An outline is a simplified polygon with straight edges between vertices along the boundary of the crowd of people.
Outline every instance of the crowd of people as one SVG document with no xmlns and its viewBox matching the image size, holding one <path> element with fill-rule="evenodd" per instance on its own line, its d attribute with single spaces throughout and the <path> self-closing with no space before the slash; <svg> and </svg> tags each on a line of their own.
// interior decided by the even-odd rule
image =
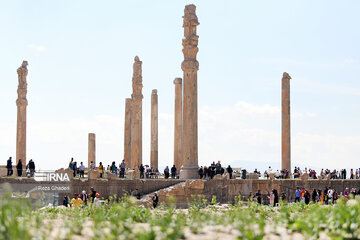
<svg viewBox="0 0 360 240">
<path fill-rule="evenodd" d="M 77 208 L 88 205 L 88 203 L 92 203 L 98 206 L 103 202 L 105 202 L 109 203 L 108 199 L 107 201 L 100 200 L 100 194 L 95 191 L 93 187 L 90 188 L 90 192 L 89 194 L 84 190 L 79 194 L 75 193 L 72 199 L 70 201 L 69 198 L 66 194 L 64 197 L 63 204 L 66 208 L 67 207 Z"/>
<path fill-rule="evenodd" d="M 33 160 L 31 158 L 30 160 L 26 166 L 25 171 L 25 176 L 33 177 L 35 172 L 35 164 Z M 7 161 L 6 167 L 7 169 L 7 176 L 12 176 L 13 174 L 13 166 L 12 157 L 8 157 L 10 158 Z M 20 177 L 22 177 L 24 169 L 23 170 L 23 165 L 21 159 L 19 159 L 17 164 L 16 165 L 17 176 Z"/>
<path fill-rule="evenodd" d="M 272 174 L 277 179 L 299 178 L 305 174 L 307 174 L 310 179 L 360 179 L 360 168 L 356 169 L 351 169 L 348 173 L 346 169 L 336 170 L 322 169 L 319 173 L 315 170 L 310 168 L 301 169 L 300 167 L 294 167 L 293 173 L 285 169 L 273 171 L 270 165 L 266 171 L 265 169 L 263 177 L 269 179 Z M 216 175 L 229 174 L 230 179 L 233 179 L 234 172 L 231 166 L 226 167 L 222 167 L 221 162 L 219 161 L 216 163 L 214 162 L 208 166 L 203 166 L 199 167 L 198 172 L 199 178 L 205 180 L 212 179 Z M 106 167 L 100 162 L 97 167 L 93 161 L 89 165 L 89 169 L 98 169 L 99 177 L 102 178 L 107 174 L 112 173 L 121 178 L 125 178 L 127 171 L 125 160 L 122 160 L 118 166 L 115 161 Z M 79 165 L 72 157 L 68 167 L 68 168 L 73 171 L 73 177 L 84 178 L 87 167 L 81 161 Z M 137 168 L 140 173 L 140 178 L 157 178 L 161 175 L 158 169 L 151 168 L 147 165 L 142 164 Z M 172 167 L 166 166 L 163 173 L 164 179 L 173 178 L 179 178 L 179 170 L 174 164 Z M 33 177 L 35 172 L 35 163 L 31 158 L 25 169 L 25 176 Z M 10 156 L 6 163 L 7 172 L 7 176 L 13 176 L 13 164 L 12 159 Z M 23 176 L 24 171 L 21 159 L 20 158 L 16 165 L 17 176 Z M 246 169 L 240 169 L 241 179 L 246 179 L 248 173 Z M 256 168 L 253 173 L 258 174 L 259 176 L 263 176 Z"/>
<path fill-rule="evenodd" d="M 204 180 L 213 179 L 215 175 L 222 175 L 225 173 L 225 169 L 222 166 L 220 161 L 216 162 L 218 163 L 213 162 L 210 166 L 201 166 L 198 170 L 199 178 Z M 229 178 L 232 179 L 233 170 L 229 164 L 228 167 L 226 169 L 226 173 L 230 174 L 229 175 Z"/>
<path fill-rule="evenodd" d="M 356 197 L 354 196 L 356 195 L 360 195 L 360 189 L 358 190 L 355 188 L 351 188 L 351 190 L 348 188 L 345 189 L 344 192 L 339 192 L 334 189 L 336 188 L 333 188 L 329 187 L 324 189 L 323 191 L 319 189 L 314 189 L 311 193 L 307 190 L 304 188 L 300 189 L 298 186 L 295 192 L 295 202 L 304 202 L 309 205 L 310 201 L 315 202 L 321 202 L 321 204 L 325 204 L 326 205 L 331 204 L 329 203 L 335 204 L 337 200 L 341 197 L 345 197 L 347 199 Z"/>
</svg>

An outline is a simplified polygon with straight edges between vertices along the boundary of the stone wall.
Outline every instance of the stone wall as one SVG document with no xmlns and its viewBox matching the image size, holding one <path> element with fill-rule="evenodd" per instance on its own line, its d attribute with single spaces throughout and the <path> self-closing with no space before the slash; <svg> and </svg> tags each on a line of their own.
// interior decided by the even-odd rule
<svg viewBox="0 0 360 240">
<path fill-rule="evenodd" d="M 225 179 L 221 180 L 210 180 L 206 181 L 202 180 L 188 180 L 185 182 L 172 186 L 167 189 L 163 189 L 157 192 L 159 196 L 159 201 L 163 202 L 167 200 L 169 196 L 174 196 L 178 207 L 185 207 L 193 195 L 203 195 L 209 202 L 214 195 L 218 203 L 233 203 L 236 196 L 244 197 L 246 201 L 251 191 L 254 195 L 259 189 L 262 193 L 263 203 L 268 204 L 269 200 L 268 199 L 269 194 L 274 188 L 279 192 L 279 197 L 284 193 L 287 201 L 294 202 L 296 187 L 304 188 L 311 192 L 314 188 L 323 190 L 329 186 L 335 188 L 336 191 L 343 192 L 347 186 L 349 189 L 354 187 L 358 189 L 360 188 L 360 180 L 298 180 L 244 180 L 236 179 L 228 180 Z M 143 197 L 145 198 L 141 201 L 145 204 L 150 203 L 151 195 Z"/>
<path fill-rule="evenodd" d="M 314 188 L 323 190 L 327 187 L 333 187 L 339 192 L 343 192 L 347 186 L 350 189 L 354 187 L 360 190 L 360 180 L 275 180 L 245 179 L 247 180 L 237 179 L 193 180 L 165 179 L 139 179 L 135 180 L 121 179 L 95 179 L 91 180 L 73 179 L 69 182 L 72 190 L 67 194 L 71 196 L 75 193 L 81 193 L 82 190 L 89 192 L 92 187 L 105 198 L 115 195 L 122 196 L 125 194 L 130 194 L 137 188 L 144 197 L 144 202 L 149 202 L 151 195 L 155 192 L 159 193 L 160 202 L 165 201 L 170 195 L 174 196 L 177 200 L 179 207 L 186 207 L 188 200 L 191 199 L 191 195 L 202 195 L 210 201 L 212 196 L 216 196 L 217 201 L 221 203 L 226 203 L 234 201 L 235 196 L 244 196 L 246 199 L 251 191 L 255 194 L 259 189 L 263 195 L 263 202 L 268 203 L 268 195 L 272 189 L 277 189 L 280 196 L 283 192 L 289 201 L 294 201 L 296 187 L 304 188 L 311 192 Z M 9 178 L 5 177 L 0 179 L 0 184 L 7 182 L 19 187 L 33 184 L 40 185 L 53 184 L 49 182 L 37 182 L 31 178 Z M 62 200 L 65 193 L 59 195 L 59 201 Z"/>
</svg>

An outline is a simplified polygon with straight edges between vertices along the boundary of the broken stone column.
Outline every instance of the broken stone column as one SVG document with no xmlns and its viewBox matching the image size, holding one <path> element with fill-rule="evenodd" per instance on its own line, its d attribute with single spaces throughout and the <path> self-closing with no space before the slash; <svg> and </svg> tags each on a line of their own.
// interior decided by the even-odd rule
<svg viewBox="0 0 360 240">
<path fill-rule="evenodd" d="M 199 64 L 196 58 L 198 50 L 198 37 L 196 34 L 196 28 L 199 24 L 195 11 L 196 11 L 196 5 L 185 5 L 183 26 L 184 28 L 184 37 L 182 41 L 184 58 L 181 66 L 184 73 L 183 78 L 184 83 L 183 87 L 183 131 L 182 148 L 183 160 L 180 172 L 180 178 L 185 179 L 198 179 L 198 123 L 197 100 L 197 72 L 199 68 Z"/>
<path fill-rule="evenodd" d="M 283 74 L 282 83 L 282 169 L 287 169 L 290 173 L 291 171 L 291 149 L 290 128 L 290 81 L 291 77 L 288 73 L 284 72 Z"/>
<path fill-rule="evenodd" d="M 26 122 L 27 108 L 28 102 L 26 97 L 27 95 L 27 80 L 28 68 L 27 70 L 28 62 L 24 60 L 22 64 L 17 70 L 18 78 L 18 90 L 17 88 L 18 97 L 16 101 L 17 109 L 17 126 L 16 149 L 16 165 L 21 158 L 22 165 L 25 170 L 26 164 Z"/>
<path fill-rule="evenodd" d="M 158 169 L 158 98 L 157 91 L 155 88 L 153 91 L 152 89 L 151 102 L 151 149 L 150 164 L 151 168 L 156 169 Z"/>
<path fill-rule="evenodd" d="M 174 164 L 176 167 L 178 172 L 179 172 L 182 165 L 182 112 L 182 79 L 180 78 L 175 78 L 174 82 L 175 86 L 175 103 L 174 124 Z"/>
<path fill-rule="evenodd" d="M 128 168 L 132 166 L 131 163 L 131 98 L 126 98 L 125 105 L 125 113 L 124 140 L 124 157 L 126 168 Z"/>
<path fill-rule="evenodd" d="M 90 165 L 92 161 L 95 165 L 96 167 L 96 148 L 95 137 L 95 133 L 89 133 L 88 136 L 88 169 L 90 169 Z"/>
<path fill-rule="evenodd" d="M 142 92 L 142 64 L 137 55 L 134 60 L 133 69 L 132 87 L 133 89 L 131 104 L 131 163 L 131 169 L 137 169 L 142 163 L 142 101 L 143 97 Z"/>
</svg>

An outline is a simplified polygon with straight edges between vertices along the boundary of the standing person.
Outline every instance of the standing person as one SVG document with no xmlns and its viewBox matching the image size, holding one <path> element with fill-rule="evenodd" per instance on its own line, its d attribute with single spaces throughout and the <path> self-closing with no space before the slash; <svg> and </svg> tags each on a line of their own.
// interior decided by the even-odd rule
<svg viewBox="0 0 360 240">
<path fill-rule="evenodd" d="M 66 208 L 67 206 L 68 208 L 69 202 L 67 195 L 65 195 L 63 200 L 63 204 Z"/>
<path fill-rule="evenodd" d="M 203 169 L 203 167 L 201 166 L 198 171 L 200 179 L 202 179 L 204 174 Z"/>
<path fill-rule="evenodd" d="M 176 177 L 176 172 L 177 170 L 174 164 L 173 167 L 171 169 L 171 177 L 174 178 Z"/>
<path fill-rule="evenodd" d="M 7 171 L 7 176 L 12 176 L 13 172 L 12 167 L 13 169 L 12 164 L 12 157 L 9 157 L 8 161 L 7 159 L 7 167 L 6 165 Z"/>
<path fill-rule="evenodd" d="M 349 199 L 349 192 L 347 187 L 344 191 L 344 197 L 347 199 Z"/>
<path fill-rule="evenodd" d="M 300 202 L 301 191 L 298 186 L 295 193 L 295 202 Z"/>
<path fill-rule="evenodd" d="M 208 175 L 207 177 L 207 167 L 205 166 L 204 165 L 203 172 L 204 179 L 207 179 Z"/>
<path fill-rule="evenodd" d="M 81 162 L 79 168 L 79 175 L 80 179 L 81 177 L 84 178 L 85 166 L 84 167 L 83 162 Z"/>
<path fill-rule="evenodd" d="M 332 202 L 333 194 L 334 193 L 333 188 L 332 190 L 329 186 L 328 191 L 328 201 L 331 203 Z"/>
<path fill-rule="evenodd" d="M 157 193 L 154 193 L 154 196 L 152 198 L 153 203 L 153 207 L 156 208 L 159 200 Z"/>
<path fill-rule="evenodd" d="M 221 174 L 221 164 L 219 160 L 215 166 L 215 174 L 218 175 L 216 174 Z"/>
<path fill-rule="evenodd" d="M 144 173 L 145 169 L 143 165 L 141 164 L 139 168 L 140 174 L 140 178 L 144 178 Z"/>
<path fill-rule="evenodd" d="M 71 158 L 71 160 L 69 164 L 69 169 L 71 170 L 75 169 L 73 167 L 73 158 Z"/>
<path fill-rule="evenodd" d="M 312 200 L 315 204 L 316 200 L 318 194 L 316 189 L 313 189 L 312 196 Z"/>
<path fill-rule="evenodd" d="M 122 161 L 119 167 L 120 167 L 120 173 L 119 177 L 122 178 L 124 178 L 125 174 L 125 170 L 126 166 L 125 164 L 125 160 L 122 160 Z"/>
<path fill-rule="evenodd" d="M 75 160 L 73 163 L 73 177 L 76 177 L 77 175 L 77 163 Z"/>
<path fill-rule="evenodd" d="M 88 196 L 85 190 L 84 189 L 80 195 L 80 198 L 83 202 L 86 206 L 87 205 L 88 197 Z"/>
<path fill-rule="evenodd" d="M 257 199 L 257 203 L 260 204 L 261 204 L 262 199 L 261 196 L 261 192 L 259 189 L 258 191 L 255 195 L 255 196 Z"/>
<path fill-rule="evenodd" d="M 306 192 L 304 188 L 303 187 L 300 193 L 301 197 L 301 202 L 304 202 L 305 200 L 305 194 Z"/>
<path fill-rule="evenodd" d="M 213 162 L 210 167 L 211 172 L 210 177 L 212 180 L 214 176 L 215 176 L 216 170 L 216 165 L 214 161 Z"/>
<path fill-rule="evenodd" d="M 229 178 L 232 179 L 232 176 L 233 170 L 230 165 L 228 165 L 227 170 L 227 171 L 229 174 Z"/>
<path fill-rule="evenodd" d="M 100 162 L 99 165 L 99 170 L 100 178 L 103 178 L 104 169 L 104 165 L 103 167 L 102 162 Z"/>
<path fill-rule="evenodd" d="M 117 177 L 117 168 L 115 164 L 115 161 L 113 161 L 111 167 L 111 173 L 114 173 Z"/>
<path fill-rule="evenodd" d="M 310 200 L 310 193 L 306 190 L 304 195 L 305 203 L 305 204 L 309 204 Z"/>
<path fill-rule="evenodd" d="M 20 158 L 16 167 L 17 169 L 18 178 L 19 177 L 23 176 L 22 175 L 22 170 L 23 168 L 22 163 Z"/>
<path fill-rule="evenodd" d="M 273 192 L 271 192 L 269 196 L 268 197 L 268 198 L 270 202 L 270 206 L 274 206 L 274 197 L 275 197 Z"/>
<path fill-rule="evenodd" d="M 274 190 L 272 191 L 274 195 L 274 207 L 277 207 L 279 203 L 279 198 L 278 193 L 276 189 L 272 189 Z"/>
<path fill-rule="evenodd" d="M 82 206 L 81 205 L 83 204 L 83 202 L 78 196 L 78 194 L 74 194 L 74 198 L 70 201 L 70 207 L 78 208 Z"/>
<path fill-rule="evenodd" d="M 352 168 L 350 171 L 350 179 L 354 179 L 354 175 L 353 170 Z"/>
<path fill-rule="evenodd" d="M 30 158 L 29 164 L 30 176 L 33 177 L 34 177 L 35 168 L 35 164 L 33 160 L 31 159 Z"/>
<path fill-rule="evenodd" d="M 89 197 L 90 197 L 92 203 L 93 203 L 96 196 L 96 192 L 92 186 L 90 189 L 90 193 Z"/>
<path fill-rule="evenodd" d="M 91 161 L 90 166 L 89 166 L 91 170 L 94 170 L 95 169 L 95 165 L 93 161 Z"/>
<path fill-rule="evenodd" d="M 168 166 L 166 166 L 166 168 L 164 170 L 165 179 L 168 179 L 170 174 Z"/>
</svg>

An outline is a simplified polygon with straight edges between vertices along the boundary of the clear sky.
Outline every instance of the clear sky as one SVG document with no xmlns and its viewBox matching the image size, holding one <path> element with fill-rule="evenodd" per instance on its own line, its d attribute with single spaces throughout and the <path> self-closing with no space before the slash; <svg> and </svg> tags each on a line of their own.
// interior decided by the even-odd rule
<svg viewBox="0 0 360 240">
<path fill-rule="evenodd" d="M 191 3 L 197 5 L 199 45 L 198 60 L 200 64 L 198 75 L 199 125 L 199 166 L 218 160 L 233 166 L 264 169 L 271 164 L 275 170 L 280 167 L 281 155 L 281 80 L 284 70 L 291 75 L 291 96 L 292 164 L 317 168 L 358 168 L 360 151 L 360 60 L 359 1 L 304 0 L 300 1 L 178 1 L 155 0 L 109 1 L 15 1 L 5 0 L 0 2 L 0 160 L 3 166 L 10 155 L 15 158 L 17 78 L 16 70 L 25 59 L 29 62 L 28 87 L 28 159 L 33 158 L 41 169 L 55 169 L 66 166 L 72 156 L 78 161 L 87 162 L 87 133 L 96 132 L 97 148 L 97 162 L 101 161 L 106 165 L 115 160 L 118 164 L 123 158 L 123 134 L 125 98 L 131 96 L 132 67 L 134 56 L 138 55 L 143 62 L 143 162 L 148 164 L 150 156 L 150 98 L 152 89 L 158 89 L 159 101 L 159 165 L 163 167 L 173 163 L 173 147 L 174 77 L 182 77 L 181 64 L 183 59 L 181 40 L 183 35 L 182 20 L 184 5 Z"/>
</svg>

